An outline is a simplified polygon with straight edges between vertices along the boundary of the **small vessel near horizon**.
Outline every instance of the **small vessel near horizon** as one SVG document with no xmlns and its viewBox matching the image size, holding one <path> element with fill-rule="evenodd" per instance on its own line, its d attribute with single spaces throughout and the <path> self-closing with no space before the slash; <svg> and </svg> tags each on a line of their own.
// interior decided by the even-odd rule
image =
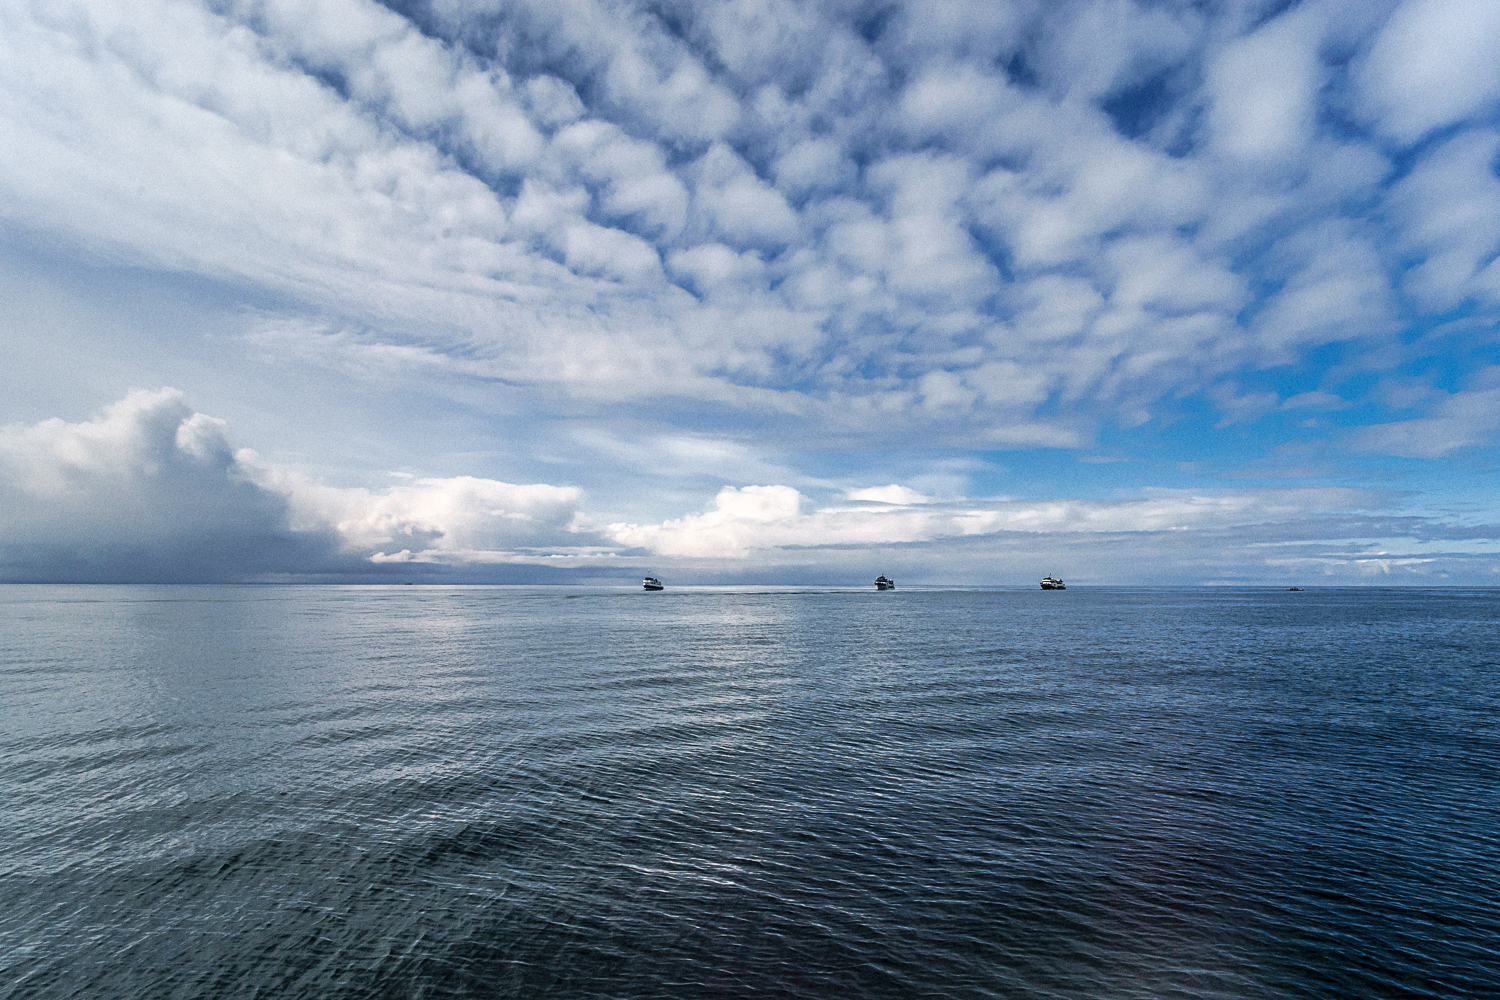
<svg viewBox="0 0 1500 1000">
<path fill-rule="evenodd" d="M 1039 582 L 1042 590 L 1066 590 L 1065 582 L 1060 578 L 1056 579 L 1052 578 L 1050 574 Z"/>
<path fill-rule="evenodd" d="M 664 584 L 657 578 L 648 576 L 643 579 L 644 590 L 649 591 L 659 591 L 664 590 Z"/>
<path fill-rule="evenodd" d="M 895 581 L 882 574 L 875 579 L 874 584 L 876 589 L 881 591 L 895 589 Z"/>
</svg>

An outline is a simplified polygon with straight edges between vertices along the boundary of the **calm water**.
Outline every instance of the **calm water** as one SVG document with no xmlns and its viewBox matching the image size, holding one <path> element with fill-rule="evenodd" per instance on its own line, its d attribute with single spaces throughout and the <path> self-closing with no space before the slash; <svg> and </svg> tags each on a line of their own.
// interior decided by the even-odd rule
<svg viewBox="0 0 1500 1000">
<path fill-rule="evenodd" d="M 819 997 L 1369 997 L 1500 996 L 1500 591 L 1313 591 L 668 592 L 433 588 L 7 587 L 0 602 L 0 997 Z"/>
</svg>

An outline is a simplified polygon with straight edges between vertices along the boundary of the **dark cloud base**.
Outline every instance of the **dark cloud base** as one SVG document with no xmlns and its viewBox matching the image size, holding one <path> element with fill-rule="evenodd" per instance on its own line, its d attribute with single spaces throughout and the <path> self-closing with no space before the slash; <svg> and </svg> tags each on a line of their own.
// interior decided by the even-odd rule
<svg viewBox="0 0 1500 1000">
<path fill-rule="evenodd" d="M 9 584 L 408 584 L 603 585 L 637 583 L 644 572 L 630 567 L 611 572 L 592 567 L 556 567 L 525 565 L 450 566 L 434 563 L 377 564 L 355 554 L 340 552 L 332 534 L 303 533 L 287 535 L 254 536 L 175 543 L 169 546 L 97 545 L 21 545 L 0 543 L 0 583 Z"/>
<path fill-rule="evenodd" d="M 164 544 L 143 545 L 121 544 L 0 544 L 0 581 L 12 583 L 220 583 L 252 581 L 276 574 L 335 576 L 357 570 L 355 559 L 339 554 L 333 536 L 309 533 L 230 536 L 177 540 Z"/>
</svg>

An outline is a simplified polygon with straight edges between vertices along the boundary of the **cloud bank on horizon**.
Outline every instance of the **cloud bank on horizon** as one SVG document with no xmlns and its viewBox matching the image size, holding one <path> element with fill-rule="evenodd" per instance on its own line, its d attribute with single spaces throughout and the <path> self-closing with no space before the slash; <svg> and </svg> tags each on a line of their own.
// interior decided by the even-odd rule
<svg viewBox="0 0 1500 1000">
<path fill-rule="evenodd" d="M 381 489 L 319 485 L 230 445 L 224 422 L 194 411 L 180 392 L 134 392 L 90 421 L 70 424 L 57 419 L 0 430 L 0 580 L 44 582 L 385 580 L 543 581 L 610 579 L 640 567 L 669 568 L 703 581 L 738 582 L 775 573 L 780 580 L 826 582 L 857 576 L 872 561 L 930 578 L 937 563 L 949 581 L 993 580 L 996 571 L 1023 574 L 1041 558 L 1087 559 L 1096 577 L 1145 580 L 1197 570 L 1201 579 L 1240 582 L 1289 574 L 1359 578 L 1404 569 L 1465 573 L 1465 563 L 1493 561 L 1462 546 L 1500 541 L 1500 529 L 1397 513 L 1397 498 L 1371 490 L 1293 488 L 1225 491 L 1215 495 L 1167 494 L 1132 500 L 939 501 L 897 484 L 847 491 L 840 501 L 818 507 L 789 485 L 722 487 L 711 510 L 655 524 L 599 523 L 587 514 L 580 489 L 537 484 L 519 485 L 472 477 L 409 479 Z M 1395 555 L 1368 543 L 1392 537 L 1422 550 Z"/>
<path fill-rule="evenodd" d="M 235 449 L 225 427 L 172 390 L 130 393 L 97 363 L 98 419 L 74 422 L 0 411 L 0 573 L 11 579 L 389 578 L 418 572 L 467 578 L 599 577 L 644 566 L 704 579 L 828 579 L 872 567 L 957 582 L 1056 569 L 1103 579 L 1270 580 L 1302 574 L 1494 580 L 1494 500 L 1477 494 L 1500 431 L 1500 7 L 1483 0 L 1240 0 L 1236 2 L 608 2 L 604 0 L 25 0 L 0 12 L 0 245 L 135 275 L 172 275 L 217 290 L 240 347 L 284 366 L 415 395 L 516 400 L 514 422 L 451 444 L 454 456 L 493 451 L 492 437 L 524 438 L 513 473 L 410 474 L 384 483 Z M 115 337 L 147 370 L 177 361 L 145 325 Z M 1216 476 L 1287 479 L 1281 488 L 1183 485 L 1184 470 L 1212 467 Z M 193 402 L 217 413 L 236 390 L 228 374 L 191 385 Z M 87 356 L 4 378 L 63 384 Z M 666 509 L 618 500 L 662 484 Z M 1065 481 L 1050 482 L 1056 453 L 1082 456 Z M 262 405 L 288 413 L 305 404 L 291 387 Z M 423 470 L 424 453 L 410 448 L 400 467 Z"/>
</svg>

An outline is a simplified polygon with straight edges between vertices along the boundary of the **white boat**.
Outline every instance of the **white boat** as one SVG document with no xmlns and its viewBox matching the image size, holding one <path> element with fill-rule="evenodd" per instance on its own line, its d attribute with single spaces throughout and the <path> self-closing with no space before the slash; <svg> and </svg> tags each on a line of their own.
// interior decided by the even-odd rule
<svg viewBox="0 0 1500 1000">
<path fill-rule="evenodd" d="M 895 589 L 895 581 L 886 577 L 882 573 L 874 582 L 876 589 L 881 591 L 886 590 Z"/>
<path fill-rule="evenodd" d="M 1052 578 L 1050 574 L 1039 582 L 1042 590 L 1065 590 L 1066 588 L 1063 580 L 1059 578 L 1057 579 Z"/>
<path fill-rule="evenodd" d="M 643 581 L 644 589 L 648 591 L 660 591 L 664 589 L 664 585 L 658 578 L 646 576 Z"/>
</svg>

